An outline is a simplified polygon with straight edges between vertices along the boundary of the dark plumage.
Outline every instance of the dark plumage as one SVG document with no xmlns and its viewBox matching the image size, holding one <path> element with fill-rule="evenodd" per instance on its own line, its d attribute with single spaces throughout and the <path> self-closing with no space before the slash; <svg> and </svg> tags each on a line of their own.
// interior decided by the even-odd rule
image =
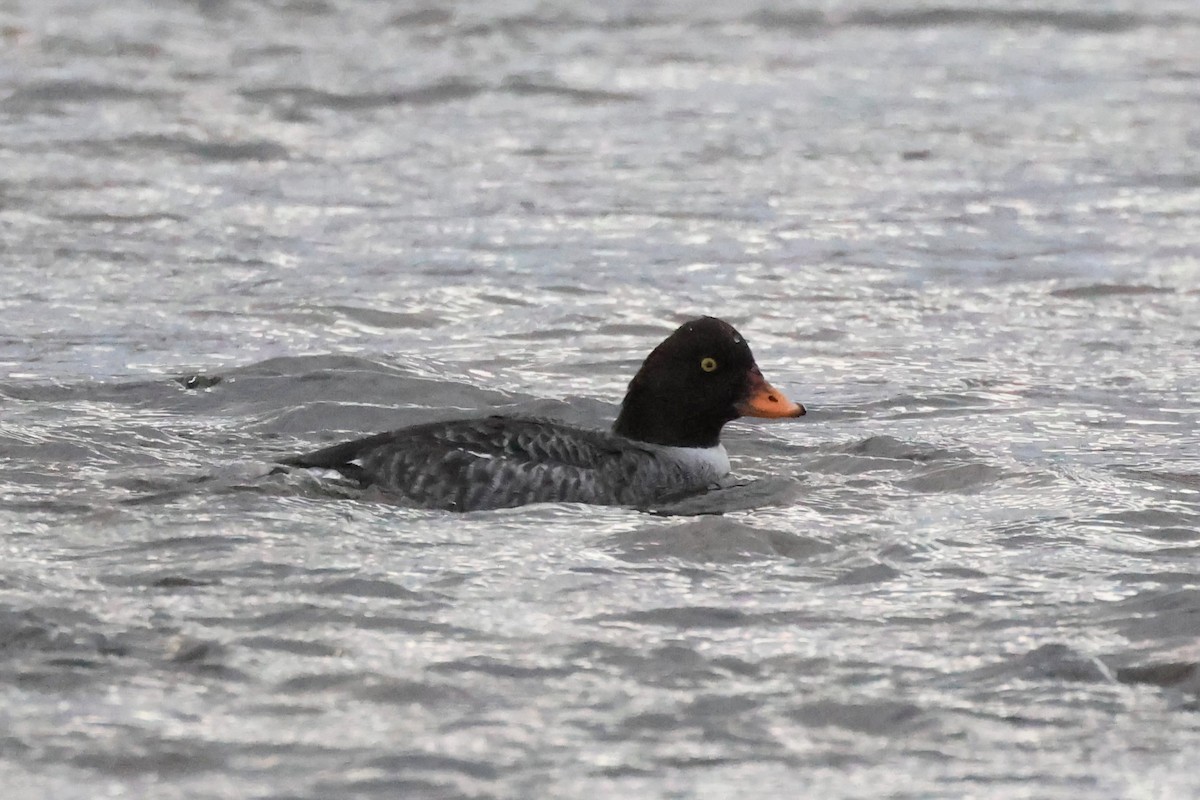
<svg viewBox="0 0 1200 800">
<path fill-rule="evenodd" d="M 803 407 L 789 401 L 763 379 L 746 342 L 731 326 L 716 318 L 704 317 L 684 324 L 651 352 L 631 382 L 612 433 L 583 429 L 552 421 L 498 417 L 430 423 L 392 431 L 333 446 L 282 461 L 288 466 L 335 469 L 368 485 L 376 485 L 412 505 L 461 511 L 507 507 L 539 502 L 574 502 L 642 507 L 707 488 L 728 472 L 728 459 L 718 440 L 723 424 L 740 416 L 791 417 L 803 415 Z"/>
</svg>

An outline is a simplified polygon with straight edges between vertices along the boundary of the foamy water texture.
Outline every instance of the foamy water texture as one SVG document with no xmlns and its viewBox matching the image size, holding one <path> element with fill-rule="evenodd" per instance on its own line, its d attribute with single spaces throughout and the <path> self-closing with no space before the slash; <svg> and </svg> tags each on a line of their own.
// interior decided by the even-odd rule
<svg viewBox="0 0 1200 800">
<path fill-rule="evenodd" d="M 5 800 L 28 798 L 1187 798 L 1200 796 L 1200 292 L 1200 11 L 1193 2 L 522 3 L 0 0 L 0 782 Z M 349 436 L 464 414 L 519 411 L 605 427 L 637 363 L 678 322 L 703 312 L 727 318 L 746 335 L 771 382 L 811 410 L 802 420 L 731 424 L 726 437 L 736 484 L 657 514 L 559 504 L 460 515 L 415 511 L 317 476 L 268 474 L 274 458 Z"/>
</svg>

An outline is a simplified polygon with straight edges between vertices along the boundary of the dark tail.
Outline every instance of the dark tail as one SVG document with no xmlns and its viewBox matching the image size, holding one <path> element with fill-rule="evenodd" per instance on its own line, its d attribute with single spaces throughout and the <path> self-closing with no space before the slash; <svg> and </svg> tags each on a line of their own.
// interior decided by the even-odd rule
<svg viewBox="0 0 1200 800">
<path fill-rule="evenodd" d="M 287 467 L 332 469 L 340 472 L 347 477 L 364 483 L 368 480 L 365 471 L 361 465 L 353 462 L 367 452 L 390 439 L 393 433 L 386 432 L 361 439 L 334 445 L 311 452 L 278 460 L 279 464 Z M 277 468 L 273 473 L 283 471 Z"/>
</svg>

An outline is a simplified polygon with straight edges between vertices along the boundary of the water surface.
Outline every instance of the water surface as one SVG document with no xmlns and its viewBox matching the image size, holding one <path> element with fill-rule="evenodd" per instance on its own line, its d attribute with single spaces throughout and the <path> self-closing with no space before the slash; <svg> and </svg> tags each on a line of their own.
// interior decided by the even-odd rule
<svg viewBox="0 0 1200 800">
<path fill-rule="evenodd" d="M 492 3 L 485 8 L 342 0 L 0 3 L 0 693 L 0 779 L 9 798 L 778 797 L 1191 797 L 1200 794 L 1200 577 L 1200 292 L 1200 15 L 1191 2 L 664 4 Z M 677 323 L 700 312 L 723 316 L 743 330 L 770 380 L 811 410 L 796 422 L 729 426 L 735 485 L 659 514 L 561 504 L 460 515 L 415 511 L 310 477 L 268 475 L 274 457 L 345 436 L 462 414 L 527 412 L 605 427 L 638 361 Z"/>
</svg>

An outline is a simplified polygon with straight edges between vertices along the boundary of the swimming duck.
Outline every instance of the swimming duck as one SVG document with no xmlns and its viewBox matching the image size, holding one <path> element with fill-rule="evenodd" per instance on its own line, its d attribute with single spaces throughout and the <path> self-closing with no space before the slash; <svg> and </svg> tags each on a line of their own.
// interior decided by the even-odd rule
<svg viewBox="0 0 1200 800">
<path fill-rule="evenodd" d="M 611 432 L 584 429 L 549 420 L 496 416 L 429 423 L 386 432 L 282 460 L 285 466 L 334 469 L 366 486 L 374 485 L 412 506 L 459 511 L 501 508 L 540 502 L 574 502 L 643 508 L 707 489 L 729 472 L 729 459 L 719 437 L 724 424 L 743 416 L 782 418 L 804 416 L 806 408 L 789 400 L 765 380 L 744 338 L 730 324 L 710 316 L 685 322 L 650 353 L 630 383 Z"/>
</svg>

